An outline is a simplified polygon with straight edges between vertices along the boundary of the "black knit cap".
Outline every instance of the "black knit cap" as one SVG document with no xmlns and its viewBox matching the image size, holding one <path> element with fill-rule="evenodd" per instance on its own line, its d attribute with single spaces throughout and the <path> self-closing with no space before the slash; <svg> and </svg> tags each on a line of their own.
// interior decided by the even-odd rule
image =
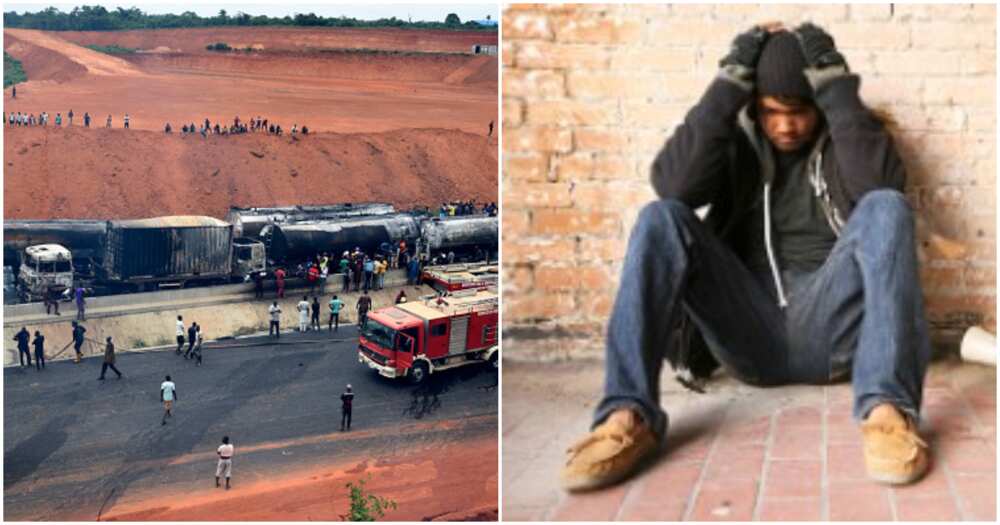
<svg viewBox="0 0 1000 525">
<path fill-rule="evenodd" d="M 813 92 L 803 72 L 807 63 L 797 38 L 791 33 L 787 31 L 780 31 L 769 36 L 759 59 L 756 72 L 756 86 L 758 94 L 764 96 L 783 96 L 794 97 L 806 100 L 812 100 Z"/>
</svg>

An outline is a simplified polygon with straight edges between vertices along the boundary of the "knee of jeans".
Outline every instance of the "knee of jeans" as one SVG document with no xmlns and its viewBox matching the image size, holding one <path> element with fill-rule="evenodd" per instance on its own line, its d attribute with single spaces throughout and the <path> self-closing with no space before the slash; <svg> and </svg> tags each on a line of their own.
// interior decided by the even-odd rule
<svg viewBox="0 0 1000 525">
<path fill-rule="evenodd" d="M 637 221 L 637 226 L 640 225 L 647 227 L 688 220 L 696 218 L 691 208 L 681 201 L 673 198 L 667 198 L 650 202 L 643 207 L 639 214 Z"/>
<path fill-rule="evenodd" d="M 876 226 L 880 223 L 884 223 L 894 231 L 897 231 L 900 225 L 907 225 L 912 223 L 913 213 L 905 197 L 901 192 L 891 189 L 878 189 L 867 193 L 859 200 L 854 213 L 860 213 L 873 223 L 869 226 Z"/>
</svg>

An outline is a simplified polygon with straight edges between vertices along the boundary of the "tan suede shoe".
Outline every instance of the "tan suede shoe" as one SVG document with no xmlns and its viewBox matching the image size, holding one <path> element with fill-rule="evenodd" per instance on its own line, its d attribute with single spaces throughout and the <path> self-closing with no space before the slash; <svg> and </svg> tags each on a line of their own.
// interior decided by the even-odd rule
<svg viewBox="0 0 1000 525">
<path fill-rule="evenodd" d="M 579 491 L 595 489 L 615 483 L 627 477 L 635 471 L 643 459 L 655 452 L 659 448 L 655 435 L 645 424 L 633 427 L 610 418 L 606 422 L 600 425 L 589 434 L 568 449 L 568 459 L 560 474 L 561 486 L 568 491 Z"/>
<path fill-rule="evenodd" d="M 896 485 L 912 483 L 922 477 L 928 469 L 929 459 L 928 445 L 917 435 L 915 424 L 890 405 L 881 405 L 873 410 L 861 426 L 864 448 L 864 455 L 868 476 L 877 482 Z"/>
</svg>

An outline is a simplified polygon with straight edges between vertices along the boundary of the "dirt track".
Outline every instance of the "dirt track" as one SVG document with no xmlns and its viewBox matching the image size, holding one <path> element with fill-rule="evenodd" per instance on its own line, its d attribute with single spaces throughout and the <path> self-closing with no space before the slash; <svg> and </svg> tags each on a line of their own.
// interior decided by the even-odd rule
<svg viewBox="0 0 1000 525">
<path fill-rule="evenodd" d="M 372 477 L 365 484 L 367 492 L 396 501 L 397 509 L 386 513 L 385 521 L 459 520 L 493 521 L 497 519 L 497 463 L 486 458 L 497 458 L 498 444 L 495 435 L 478 439 L 405 451 L 390 459 L 375 461 L 363 458 L 337 465 L 324 465 L 254 482 L 235 491 L 208 488 L 193 494 L 189 489 L 175 495 L 158 491 L 144 500 L 135 500 L 116 506 L 102 516 L 103 521 L 315 521 L 340 521 L 350 508 L 346 482 Z"/>
<path fill-rule="evenodd" d="M 302 204 L 379 199 L 402 205 L 435 204 L 452 197 L 497 201 L 496 139 L 486 138 L 489 121 L 497 121 L 497 56 L 455 55 L 477 43 L 496 44 L 496 34 L 432 31 L 253 28 L 253 44 L 264 50 L 253 53 L 217 53 L 204 51 L 204 42 L 226 41 L 237 45 L 236 37 L 248 34 L 241 28 L 92 33 L 58 33 L 5 29 L 5 49 L 22 62 L 30 81 L 19 85 L 16 101 L 5 90 L 4 110 L 32 113 L 75 113 L 73 130 L 8 128 L 5 138 L 5 218 L 112 218 L 187 213 L 221 216 L 230 205 Z M 293 124 L 306 125 L 317 135 L 301 141 L 260 135 L 233 137 L 163 137 L 162 128 L 168 121 L 177 132 L 183 123 L 231 122 L 236 115 L 245 120 L 259 115 L 289 130 Z M 158 52 L 114 57 L 86 49 L 73 42 L 141 48 Z M 121 131 L 123 114 L 131 116 L 131 131 Z M 83 113 L 92 115 L 91 130 L 82 129 Z M 382 49 L 389 52 L 347 52 L 347 48 Z M 102 129 L 110 113 L 115 131 Z"/>
</svg>

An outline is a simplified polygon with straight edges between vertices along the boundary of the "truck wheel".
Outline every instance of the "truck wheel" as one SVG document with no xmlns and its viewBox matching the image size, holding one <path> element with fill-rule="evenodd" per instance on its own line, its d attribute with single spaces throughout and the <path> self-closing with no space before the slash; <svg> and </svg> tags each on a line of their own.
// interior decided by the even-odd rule
<svg viewBox="0 0 1000 525">
<path fill-rule="evenodd" d="M 410 379 L 411 383 L 415 384 L 419 384 L 425 381 L 429 373 L 427 363 L 419 362 L 414 364 L 410 371 Z"/>
<path fill-rule="evenodd" d="M 494 370 L 495 368 L 495 370 L 499 368 L 499 362 L 498 358 L 499 352 L 496 352 L 490 357 L 489 362 Z"/>
</svg>

